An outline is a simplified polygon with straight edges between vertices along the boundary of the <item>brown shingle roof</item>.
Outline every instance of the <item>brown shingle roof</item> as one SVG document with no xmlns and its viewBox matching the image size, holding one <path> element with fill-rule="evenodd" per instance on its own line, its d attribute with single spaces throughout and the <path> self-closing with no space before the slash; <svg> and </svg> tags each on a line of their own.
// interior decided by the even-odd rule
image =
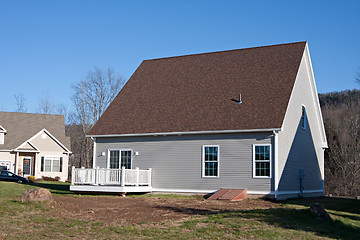
<svg viewBox="0 0 360 240">
<path fill-rule="evenodd" d="M 48 131 L 57 139 L 68 149 L 70 150 L 70 141 L 69 137 L 66 137 L 65 134 L 64 117 L 61 115 L 39 114 L 29 113 L 7 112 L 0 112 L 0 125 L 6 129 L 7 133 L 5 136 L 5 140 L 4 144 L 0 144 L 0 149 L 13 150 L 36 134 L 44 128 Z"/>
<path fill-rule="evenodd" d="M 306 42 L 293 43 L 244 49 L 225 51 L 150 60 L 143 61 L 124 87 L 92 129 L 89 135 L 123 134 L 175 132 L 260 129 L 281 128 L 290 96 L 306 44 Z M 230 99 L 238 99 L 240 93 L 242 97 L 242 104 L 238 104 Z"/>
</svg>

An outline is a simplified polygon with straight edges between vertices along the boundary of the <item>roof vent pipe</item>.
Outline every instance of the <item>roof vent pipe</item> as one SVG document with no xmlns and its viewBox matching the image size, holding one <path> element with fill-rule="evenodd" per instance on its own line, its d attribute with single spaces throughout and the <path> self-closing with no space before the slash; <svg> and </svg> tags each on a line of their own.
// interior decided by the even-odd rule
<svg viewBox="0 0 360 240">
<path fill-rule="evenodd" d="M 239 99 L 238 104 L 242 104 L 241 95 L 240 93 L 239 95 Z"/>
</svg>

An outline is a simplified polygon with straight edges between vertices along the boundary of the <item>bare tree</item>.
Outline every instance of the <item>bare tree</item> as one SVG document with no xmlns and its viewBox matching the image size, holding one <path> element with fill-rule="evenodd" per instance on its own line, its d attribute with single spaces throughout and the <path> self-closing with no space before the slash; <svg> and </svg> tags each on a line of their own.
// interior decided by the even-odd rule
<svg viewBox="0 0 360 240">
<path fill-rule="evenodd" d="M 27 110 L 26 105 L 25 107 L 25 102 L 26 100 L 23 94 L 15 94 L 14 96 L 16 103 L 16 112 L 26 112 Z"/>
<path fill-rule="evenodd" d="M 324 119 L 329 148 L 325 152 L 325 173 L 326 183 L 325 188 L 327 193 L 338 195 L 358 196 L 360 193 L 360 93 L 357 89 L 352 91 L 345 91 L 336 93 L 324 94 L 321 98 L 323 104 L 322 111 Z"/>
<path fill-rule="evenodd" d="M 55 114 L 63 115 L 64 116 L 65 124 L 65 125 L 69 125 L 70 123 L 69 111 L 67 106 L 63 104 L 57 104 L 59 105 L 55 105 Z"/>
<path fill-rule="evenodd" d="M 54 114 L 55 112 L 56 105 L 53 103 L 48 94 L 44 98 L 40 99 L 40 101 L 38 107 L 38 112 L 44 114 Z"/>
<path fill-rule="evenodd" d="M 73 86 L 74 93 L 73 98 L 73 102 L 75 107 L 75 111 L 72 116 L 72 120 L 80 126 L 82 131 L 82 137 L 78 137 L 76 138 L 78 142 L 72 142 L 72 149 L 74 144 L 81 144 L 82 148 L 74 146 L 74 148 L 81 150 L 78 161 L 76 160 L 82 166 L 88 167 L 91 165 L 92 155 L 92 141 L 86 137 L 86 135 L 104 112 L 109 105 L 119 92 L 123 86 L 125 82 L 123 78 L 115 74 L 111 68 L 103 69 L 94 66 L 94 69 L 89 71 L 84 79 Z"/>
</svg>

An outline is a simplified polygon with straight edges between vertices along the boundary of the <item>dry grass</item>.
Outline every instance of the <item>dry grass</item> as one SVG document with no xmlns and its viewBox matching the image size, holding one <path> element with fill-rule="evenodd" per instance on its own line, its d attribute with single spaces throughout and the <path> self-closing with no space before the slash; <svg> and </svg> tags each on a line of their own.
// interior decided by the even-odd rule
<svg viewBox="0 0 360 240">
<path fill-rule="evenodd" d="M 145 197 L 131 196 L 124 198 L 113 196 L 75 196 L 66 190 L 66 185 L 55 186 L 51 182 L 52 191 L 57 201 L 55 205 L 42 203 L 35 204 L 23 203 L 19 201 L 22 193 L 33 186 L 10 183 L 0 182 L 0 238 L 9 239 L 130 239 L 245 239 L 253 238 L 266 239 L 360 239 L 360 201 L 351 199 L 327 198 L 290 200 L 278 203 L 270 202 L 263 200 L 249 200 L 235 203 L 220 201 L 204 201 L 198 197 L 150 196 Z M 317 219 L 309 213 L 308 208 L 315 201 L 319 202 L 327 208 L 335 221 L 331 223 Z M 91 206 L 78 207 L 78 211 L 65 204 L 67 202 L 71 204 L 77 202 L 79 206 L 93 202 L 99 203 Z M 93 216 L 102 211 L 102 216 L 107 214 L 113 217 L 114 221 L 109 221 Z M 119 218 L 114 218 L 116 214 L 120 215 L 124 210 L 128 213 Z M 67 214 L 59 214 L 63 210 L 67 210 Z M 46 182 L 41 186 L 46 186 Z M 80 217 L 85 215 L 90 217 Z M 109 208 L 103 207 L 109 205 Z"/>
</svg>

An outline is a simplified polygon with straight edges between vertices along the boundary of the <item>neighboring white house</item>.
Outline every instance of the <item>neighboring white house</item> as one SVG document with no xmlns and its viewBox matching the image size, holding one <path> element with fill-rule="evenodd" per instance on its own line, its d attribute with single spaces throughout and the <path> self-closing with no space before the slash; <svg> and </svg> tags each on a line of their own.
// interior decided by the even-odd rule
<svg viewBox="0 0 360 240">
<path fill-rule="evenodd" d="M 279 199 L 299 196 L 318 196 L 324 194 L 324 149 L 328 147 L 307 42 L 294 43 L 157 59 L 143 61 L 124 87 L 89 133 L 94 141 L 94 169 L 73 169 L 74 177 L 71 191 L 127 191 L 125 188 L 117 188 L 113 185 L 129 186 L 128 191 L 141 191 L 137 186 L 147 186 L 146 191 L 191 192 L 213 192 L 221 188 L 247 189 L 248 194 L 268 195 Z M 137 173 L 144 170 L 150 168 L 149 172 Z M 118 170 L 123 166 L 126 170 Z"/>
<path fill-rule="evenodd" d="M 5 112 L 0 112 L 0 166 L 6 166 L 9 171 L 24 177 L 33 176 L 40 179 L 42 176 L 53 177 L 60 177 L 61 181 L 66 181 L 68 177 L 68 164 L 70 152 L 70 139 L 65 134 L 64 117 L 60 115 L 39 114 L 29 113 Z"/>
</svg>

